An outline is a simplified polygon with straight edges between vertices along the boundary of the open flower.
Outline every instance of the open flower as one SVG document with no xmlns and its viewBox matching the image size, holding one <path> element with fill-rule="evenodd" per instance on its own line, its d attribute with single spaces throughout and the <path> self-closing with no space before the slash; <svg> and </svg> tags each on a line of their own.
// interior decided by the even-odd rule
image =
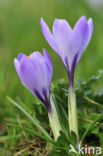
<svg viewBox="0 0 103 156">
<path fill-rule="evenodd" d="M 57 53 L 63 62 L 66 68 L 68 74 L 69 82 L 68 103 L 68 107 L 69 123 L 70 132 L 72 132 L 72 131 L 76 134 L 78 142 L 79 140 L 78 125 L 77 112 L 76 99 L 74 87 L 74 72 L 77 65 L 80 59 L 90 40 L 92 35 L 93 29 L 93 23 L 91 18 L 87 21 L 86 17 L 84 16 L 82 16 L 77 22 L 73 29 L 70 26 L 66 20 L 61 20 L 57 19 L 54 21 L 53 28 L 53 35 L 50 31 L 47 25 L 44 21 L 42 17 L 41 20 L 41 26 L 42 32 L 45 38 L 54 51 Z"/>
<path fill-rule="evenodd" d="M 38 52 L 33 52 L 30 56 L 26 56 L 25 54 L 20 53 L 17 58 L 14 59 L 14 64 L 17 72 L 21 80 L 26 87 L 39 99 L 43 102 L 46 107 L 48 111 L 48 113 L 51 113 L 52 109 L 51 111 L 50 96 L 50 89 L 52 77 L 52 63 L 51 59 L 49 55 L 44 48 L 44 57 Z"/>
<path fill-rule="evenodd" d="M 54 51 L 59 55 L 63 62 L 65 66 L 68 73 L 69 80 L 70 86 L 73 86 L 74 72 L 77 65 L 81 57 L 89 42 L 91 38 L 93 30 L 93 23 L 91 17 L 87 22 L 87 20 L 85 16 L 82 16 L 77 22 L 73 29 L 70 27 L 69 23 L 65 20 L 61 20 L 57 19 L 54 21 L 53 28 L 53 35 L 50 31 L 47 25 L 44 21 L 42 17 L 41 20 L 41 29 L 44 36 L 47 41 Z"/>
</svg>

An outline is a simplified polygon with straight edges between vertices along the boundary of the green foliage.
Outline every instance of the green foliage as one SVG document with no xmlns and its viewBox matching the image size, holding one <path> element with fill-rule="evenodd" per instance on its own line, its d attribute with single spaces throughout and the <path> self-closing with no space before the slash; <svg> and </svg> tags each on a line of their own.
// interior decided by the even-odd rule
<svg viewBox="0 0 103 156">
<path fill-rule="evenodd" d="M 99 76 L 94 76 L 86 82 L 84 82 L 88 77 L 94 75 L 98 69 L 103 68 L 103 43 L 103 16 L 102 9 L 95 8 L 91 8 L 87 0 L 79 0 L 81 1 L 73 0 L 50 0 L 52 1 L 44 0 L 31 0 L 30 2 L 27 0 L 4 0 L 0 2 L 0 137 L 0 155 L 14 155 L 16 148 L 15 146 L 18 144 L 23 144 L 27 141 L 33 139 L 34 142 L 34 136 L 39 133 L 33 124 L 28 118 L 15 107 L 7 100 L 6 101 L 6 96 L 9 96 L 13 99 L 30 114 L 32 118 L 42 125 L 47 132 L 51 134 L 47 116 L 46 110 L 41 102 L 36 98 L 26 89 L 21 85 L 14 68 L 13 61 L 19 52 L 23 52 L 28 55 L 32 52 L 36 50 L 42 51 L 43 47 L 47 49 L 51 56 L 53 62 L 54 70 L 53 82 L 55 82 L 59 79 L 64 78 L 67 80 L 67 76 L 66 71 L 60 59 L 52 50 L 48 45 L 45 40 L 40 30 L 40 17 L 42 16 L 46 21 L 51 28 L 55 18 L 64 18 L 69 21 L 72 28 L 78 19 L 83 14 L 87 16 L 87 18 L 92 17 L 94 22 L 94 31 L 93 36 L 91 42 L 86 50 L 82 59 L 76 70 L 75 77 L 82 76 L 84 80 L 79 79 L 74 83 L 77 84 L 76 92 L 78 109 L 78 114 L 80 137 L 81 138 L 86 131 L 91 125 L 100 114 L 103 113 L 103 72 L 101 69 Z M 63 134 L 68 141 L 73 140 L 70 136 L 68 125 L 67 105 L 68 83 L 62 79 L 58 84 L 52 86 L 52 93 L 56 102 L 56 105 L 63 130 Z M 103 119 L 101 118 L 88 132 L 87 136 L 85 138 L 85 142 L 89 144 L 96 144 L 103 146 Z M 67 151 L 63 150 L 56 151 L 54 147 L 51 155 L 67 155 Z M 25 152 L 21 152 L 20 155 L 30 155 Z M 101 74 L 102 79 L 99 78 Z M 61 134 L 61 138 L 63 137 Z M 90 138 L 94 138 L 93 140 Z M 71 155 L 73 156 L 73 152 Z"/>
<path fill-rule="evenodd" d="M 83 142 L 86 142 L 86 136 L 88 139 L 88 135 L 91 137 L 92 135 L 93 134 L 100 139 L 99 136 L 101 129 L 103 129 L 103 123 L 102 125 L 103 119 L 103 115 L 100 113 L 103 113 L 103 94 L 102 94 L 98 96 L 98 92 L 94 89 L 95 87 L 102 78 L 102 72 L 98 72 L 100 73 L 96 76 L 92 76 L 87 82 L 84 82 L 80 79 L 77 80 L 77 88 L 75 89 L 77 98 L 78 111 L 79 127 L 80 135 L 80 139 L 83 135 L 84 131 L 86 132 L 85 141 Z M 61 115 L 63 119 L 66 119 L 67 117 L 65 114 L 66 112 L 67 114 L 67 104 L 68 88 L 68 84 L 64 81 L 63 80 L 59 82 L 58 85 L 54 86 L 53 91 L 54 94 L 59 108 L 60 110 L 63 105 L 63 107 L 65 112 L 63 115 L 63 111 L 61 109 Z M 91 141 L 87 142 L 90 146 L 90 144 L 94 144 L 95 147 L 96 142 L 91 139 Z M 99 100 L 101 100 L 101 103 L 99 103 Z M 102 142 L 101 146 L 102 146 L 103 142 Z M 65 122 L 66 124 L 68 123 L 66 122 Z M 64 117 L 66 116 L 66 118 Z M 87 132 L 88 130 L 88 133 Z M 103 135 L 102 136 L 103 138 Z"/>
<path fill-rule="evenodd" d="M 57 84 L 53 85 L 52 83 L 51 93 L 53 97 L 59 117 L 62 128 L 62 130 L 58 139 L 57 142 L 52 141 L 51 137 L 46 131 L 50 132 L 50 128 L 47 125 L 49 124 L 47 118 L 47 113 L 45 108 L 44 105 L 32 96 L 31 95 L 25 87 L 24 89 L 26 94 L 30 105 L 26 105 L 22 102 L 20 98 L 17 98 L 18 103 L 9 98 L 7 99 L 11 102 L 22 112 L 23 112 L 28 119 L 28 122 L 26 122 L 24 115 L 19 112 L 18 116 L 14 118 L 16 119 L 11 118 L 8 122 L 10 134 L 9 131 L 7 136 L 2 136 L 0 139 L 3 143 L 7 140 L 11 140 L 13 142 L 14 139 L 17 138 L 15 142 L 12 147 L 12 149 L 15 149 L 15 144 L 16 144 L 18 140 L 22 140 L 24 136 L 29 139 L 34 136 L 41 138 L 45 140 L 50 141 L 50 145 L 52 148 L 52 150 L 50 150 L 50 156 L 55 155 L 57 156 L 62 154 L 66 155 L 70 154 L 69 155 L 73 156 L 74 153 L 68 153 L 70 148 L 70 143 L 76 150 L 77 148 L 76 136 L 72 133 L 69 132 L 68 121 L 67 107 L 68 89 L 68 84 L 66 81 L 62 80 Z M 101 146 L 102 148 L 103 140 L 103 104 L 103 99 L 101 98 L 103 94 L 98 94 L 98 92 L 94 89 L 95 87 L 98 83 L 98 81 L 101 81 L 103 75 L 99 72 L 98 76 L 94 76 L 91 78 L 86 82 L 81 81 L 81 79 L 77 80 L 77 88 L 75 89 L 77 98 L 78 111 L 79 129 L 81 143 L 85 144 L 85 143 L 89 145 L 90 146 Z M 102 103 L 98 103 L 100 99 Z M 9 147 L 8 144 L 7 142 L 7 147 Z M 45 126 L 46 130 L 43 128 Z M 41 130 L 42 134 L 39 132 Z M 11 130 L 14 129 L 14 132 Z M 13 105 L 9 105 L 10 107 Z M 36 130 L 38 129 L 39 131 Z"/>
<path fill-rule="evenodd" d="M 51 142 L 52 142 L 52 139 L 49 135 L 44 129 L 45 128 L 42 128 L 40 124 L 34 119 L 32 117 L 27 111 L 22 108 L 24 107 L 22 107 L 17 103 L 10 98 L 8 97 L 6 98 L 13 104 L 21 111 L 22 111 L 27 118 L 29 118 L 29 120 L 33 123 L 35 127 L 41 131 L 41 132 L 45 135 L 43 136 L 38 133 L 36 133 L 36 135 Z M 45 136 L 46 136 L 46 138 L 44 137 Z"/>
</svg>

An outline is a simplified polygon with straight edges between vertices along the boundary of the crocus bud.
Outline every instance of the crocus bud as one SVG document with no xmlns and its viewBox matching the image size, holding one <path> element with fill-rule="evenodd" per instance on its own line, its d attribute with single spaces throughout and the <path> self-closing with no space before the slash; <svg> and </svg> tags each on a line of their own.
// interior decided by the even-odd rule
<svg viewBox="0 0 103 156">
<path fill-rule="evenodd" d="M 40 55 L 42 54 L 38 52 L 33 52 L 29 57 L 24 54 L 20 53 L 17 58 L 17 60 L 15 57 L 14 63 L 16 70 L 20 78 L 23 83 L 37 98 L 43 102 L 46 107 L 48 112 L 51 113 L 52 113 L 50 101 L 50 89 L 52 77 L 52 62 L 48 53 L 44 49 L 44 56 Z"/>
<path fill-rule="evenodd" d="M 55 140 L 55 142 L 60 134 L 61 127 L 59 121 L 57 112 L 55 106 L 53 99 L 52 101 L 52 96 L 50 99 L 50 89 L 52 77 L 52 71 L 53 71 L 52 67 L 52 63 L 51 59 L 49 55 L 44 48 L 44 56 L 41 55 L 41 53 L 37 52 L 32 53 L 29 57 L 24 54 L 20 53 L 17 58 L 17 60 L 15 57 L 14 62 L 15 68 L 18 74 L 20 79 L 23 83 L 32 93 L 34 95 L 44 104 L 48 112 L 49 119 L 51 128 L 53 132 Z"/>
</svg>

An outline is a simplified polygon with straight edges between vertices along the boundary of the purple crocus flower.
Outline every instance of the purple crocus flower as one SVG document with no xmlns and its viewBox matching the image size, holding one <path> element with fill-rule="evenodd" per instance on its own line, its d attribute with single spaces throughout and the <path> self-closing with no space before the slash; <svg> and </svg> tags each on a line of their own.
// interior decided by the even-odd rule
<svg viewBox="0 0 103 156">
<path fill-rule="evenodd" d="M 87 21 L 86 17 L 84 16 L 82 16 L 77 22 L 73 29 L 70 27 L 69 23 L 65 20 L 63 20 L 55 19 L 53 26 L 53 33 L 51 33 L 47 25 L 44 21 L 42 17 L 41 20 L 41 29 L 44 36 L 47 41 L 54 51 L 59 55 L 63 62 L 65 66 L 68 73 L 69 81 L 70 86 L 73 87 L 74 73 L 76 67 L 81 57 L 89 42 L 91 38 L 93 30 L 93 23 L 91 18 Z"/>
<path fill-rule="evenodd" d="M 44 48 L 44 57 L 38 52 L 33 52 L 29 57 L 24 54 L 20 53 L 17 58 L 17 60 L 15 57 L 14 62 L 15 68 L 21 80 L 26 87 L 39 99 L 43 102 L 47 109 L 49 114 L 51 114 L 52 113 L 50 101 L 50 89 L 52 77 L 52 63 L 51 59 L 49 55 Z"/>
<path fill-rule="evenodd" d="M 68 102 L 68 106 L 69 124 L 70 132 L 74 131 L 77 137 L 77 140 L 79 140 L 78 125 L 77 112 L 76 99 L 74 87 L 74 72 L 77 65 L 86 48 L 87 47 L 92 35 L 93 29 L 93 23 L 91 18 L 87 21 L 86 17 L 84 16 L 82 16 L 77 22 L 73 29 L 70 27 L 69 23 L 65 20 L 61 20 L 57 19 L 54 21 L 53 28 L 53 32 L 52 34 L 47 25 L 44 21 L 42 17 L 41 20 L 41 26 L 42 32 L 45 38 L 54 51 L 57 53 L 63 62 L 66 68 L 68 74 L 69 82 Z"/>
</svg>

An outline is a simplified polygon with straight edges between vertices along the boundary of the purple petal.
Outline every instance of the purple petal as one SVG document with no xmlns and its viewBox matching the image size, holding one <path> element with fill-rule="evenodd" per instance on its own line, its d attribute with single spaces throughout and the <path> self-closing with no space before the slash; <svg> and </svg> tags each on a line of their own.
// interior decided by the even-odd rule
<svg viewBox="0 0 103 156">
<path fill-rule="evenodd" d="M 42 67 L 40 68 L 40 66 L 42 66 L 44 59 L 43 58 L 43 57 L 40 52 L 36 51 L 37 52 L 33 52 L 29 57 L 29 58 L 31 62 L 34 67 L 34 69 L 35 67 L 37 71 L 37 67 L 38 69 L 39 67 L 41 70 Z"/>
<path fill-rule="evenodd" d="M 21 59 L 23 55 L 24 57 L 24 54 L 23 53 L 19 53 L 17 59 L 19 62 Z"/>
<path fill-rule="evenodd" d="M 86 44 L 87 46 L 91 38 L 93 31 L 93 21 L 91 17 L 88 21 L 89 32 L 87 44 Z"/>
<path fill-rule="evenodd" d="M 45 88 L 42 88 L 42 92 L 45 98 L 45 101 L 44 102 L 47 109 L 50 114 L 52 113 L 51 107 L 49 107 L 48 102 L 48 94 Z M 49 99 L 49 103 L 50 105 L 50 101 Z M 49 98 L 50 98 L 50 97 L 49 96 Z"/>
<path fill-rule="evenodd" d="M 93 22 L 91 18 L 90 18 L 87 23 L 88 23 L 88 30 L 87 35 L 86 35 L 81 47 L 80 51 L 79 52 L 77 63 L 77 65 L 79 61 L 84 52 L 88 45 L 92 36 L 93 30 Z"/>
<path fill-rule="evenodd" d="M 60 57 L 62 60 L 68 72 L 68 75 L 73 75 L 71 76 L 73 80 L 74 75 L 74 71 L 81 57 L 89 42 L 91 38 L 93 30 L 93 24 L 92 19 L 87 20 L 85 16 L 82 16 L 77 22 L 73 30 L 71 28 L 67 22 L 66 20 L 61 20 L 57 19 L 54 21 L 53 30 L 53 36 L 51 33 L 47 25 L 46 24 L 43 20 L 42 18 L 41 23 L 41 25 L 42 31 L 44 35 L 44 36 L 49 44 L 55 51 Z"/>
<path fill-rule="evenodd" d="M 39 90 L 38 92 L 35 88 L 34 92 L 36 96 L 36 98 L 37 96 L 39 100 L 40 99 L 45 105 L 48 111 L 48 113 L 52 114 L 51 106 L 50 101 L 50 99 L 49 101 L 47 97 L 47 93 L 44 87 L 42 90 L 43 96 L 44 94 L 45 99 L 40 95 Z"/>
<path fill-rule="evenodd" d="M 31 62 L 35 70 L 35 74 L 38 75 L 39 79 L 40 80 L 38 80 L 42 87 L 46 88 L 47 92 L 48 91 L 51 83 L 52 75 L 52 62 L 50 65 L 50 57 L 48 61 L 47 57 L 46 60 L 45 62 L 45 56 L 43 57 L 39 52 L 35 52 L 31 54 L 29 59 L 30 59 Z M 49 65 L 50 70 L 48 72 L 48 63 Z M 46 58 L 47 56 L 47 54 L 45 51 Z"/>
<path fill-rule="evenodd" d="M 15 57 L 14 62 L 14 64 L 16 71 L 18 74 L 19 75 L 20 63 Z"/>
<path fill-rule="evenodd" d="M 46 50 L 44 48 L 43 50 L 44 54 L 45 64 L 47 65 L 48 71 L 51 75 L 53 71 L 52 65 L 52 62 L 50 57 Z"/>
<path fill-rule="evenodd" d="M 78 21 L 75 26 L 71 35 L 69 43 L 69 49 L 70 53 L 69 51 L 68 56 L 69 66 L 71 67 L 73 60 L 77 52 L 80 52 L 80 50 L 82 46 L 82 45 L 84 42 L 87 36 L 88 32 L 88 26 L 87 22 L 86 17 L 82 16 Z"/>
<path fill-rule="evenodd" d="M 26 87 L 33 93 L 34 87 L 39 89 L 41 87 L 39 87 L 37 75 L 36 76 L 35 71 L 28 57 L 27 56 L 23 56 L 21 61 L 20 64 L 19 74 L 20 78 Z"/>
<path fill-rule="evenodd" d="M 51 108 L 50 101 L 50 88 L 52 77 L 52 63 L 50 57 L 46 51 L 44 53 L 44 57 L 38 52 L 36 52 L 32 53 L 28 58 L 26 55 L 22 55 L 23 56 L 18 58 L 20 58 L 19 61 L 16 59 L 14 60 L 14 64 L 17 72 L 21 80 L 28 89 L 44 103 L 49 112 L 50 112 Z M 20 56 L 22 54 L 18 55 Z"/>
<path fill-rule="evenodd" d="M 44 54 L 44 58 L 46 67 L 46 74 L 45 72 L 46 77 L 47 87 L 48 85 L 50 89 L 51 82 L 52 80 L 53 68 L 53 67 L 51 59 L 49 55 L 45 49 L 43 49 Z M 49 95 L 48 94 L 48 96 L 49 96 Z"/>
<path fill-rule="evenodd" d="M 51 47 L 52 47 L 54 51 L 58 51 L 58 48 L 56 44 L 52 34 L 46 23 L 44 21 L 42 17 L 40 23 L 42 32 L 45 38 Z"/>
<path fill-rule="evenodd" d="M 65 59 L 65 65 L 67 70 L 69 81 L 69 86 L 72 87 L 73 87 L 74 83 L 74 73 L 77 61 L 78 57 L 78 53 L 77 53 L 74 58 L 74 59 L 72 63 L 71 70 L 70 70 L 68 62 L 68 58 L 66 56 Z"/>
<path fill-rule="evenodd" d="M 45 78 L 42 76 L 45 76 L 44 71 L 46 69 L 44 63 L 44 59 L 42 55 L 40 54 L 42 53 L 37 52 L 33 52 L 30 56 L 29 58 L 34 70 L 36 76 L 37 74 L 38 76 L 38 80 L 42 86 L 44 83 Z"/>
<path fill-rule="evenodd" d="M 72 33 L 72 30 L 70 26 L 66 20 L 61 20 L 57 19 L 54 21 L 53 30 L 53 36 L 55 40 L 59 50 L 58 49 L 58 53 L 63 59 L 68 53 L 68 49 L 69 51 L 68 47 L 71 33 Z"/>
</svg>

